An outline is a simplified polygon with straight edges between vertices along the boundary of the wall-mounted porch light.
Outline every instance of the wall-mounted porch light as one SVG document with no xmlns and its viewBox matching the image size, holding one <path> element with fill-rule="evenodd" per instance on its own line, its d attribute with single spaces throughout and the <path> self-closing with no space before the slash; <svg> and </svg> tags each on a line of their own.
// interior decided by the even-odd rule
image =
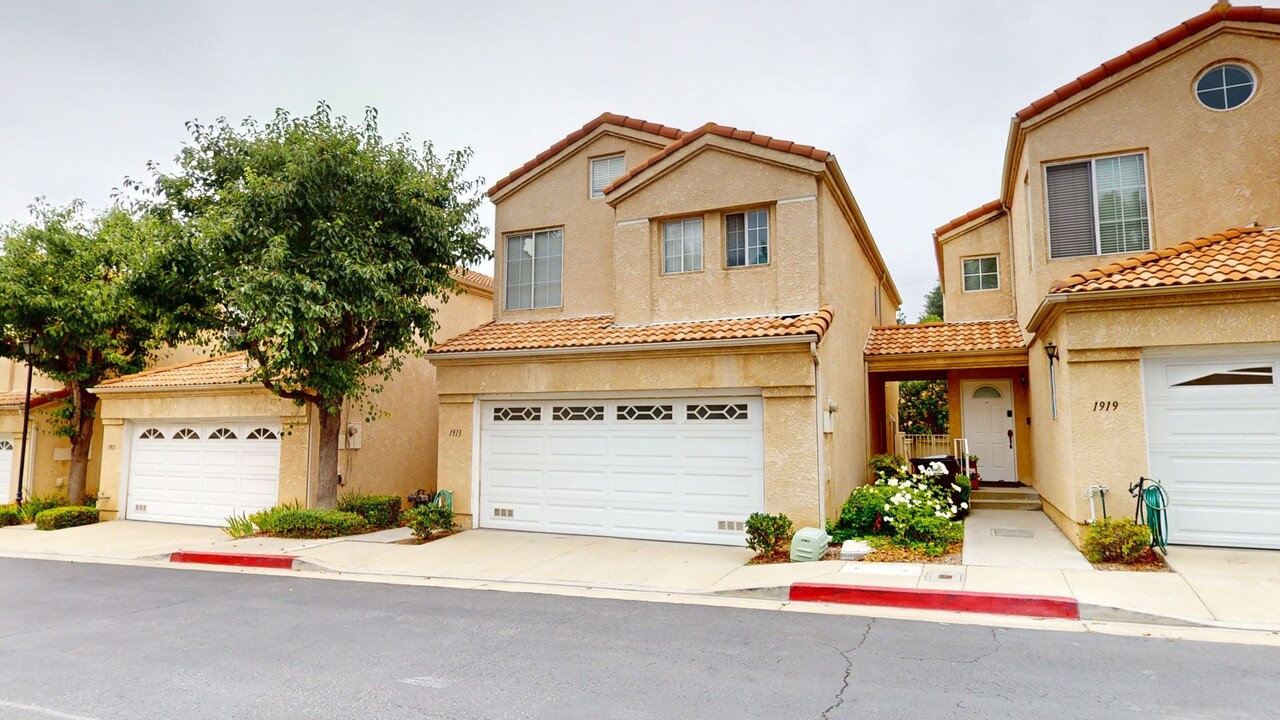
<svg viewBox="0 0 1280 720">
<path fill-rule="evenodd" d="M 1056 388 L 1055 363 L 1060 359 L 1058 346 L 1051 341 L 1045 343 L 1044 347 L 1049 365 L 1049 373 L 1051 396 L 1052 417 L 1057 420 L 1058 414 L 1056 399 Z"/>
</svg>

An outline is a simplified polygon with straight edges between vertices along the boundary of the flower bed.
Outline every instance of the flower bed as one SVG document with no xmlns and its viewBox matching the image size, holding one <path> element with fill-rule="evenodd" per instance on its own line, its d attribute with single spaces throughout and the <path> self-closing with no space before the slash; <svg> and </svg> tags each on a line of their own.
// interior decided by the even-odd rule
<svg viewBox="0 0 1280 720">
<path fill-rule="evenodd" d="M 908 463 L 887 463 L 882 456 L 872 460 L 872 467 L 878 478 L 871 484 L 856 488 L 842 507 L 839 517 L 828 524 L 827 530 L 834 542 L 863 538 L 873 541 L 873 547 L 886 548 L 892 546 L 928 558 L 937 558 L 950 554 L 952 546 L 963 541 L 963 524 L 959 521 L 968 511 L 969 482 L 966 476 L 957 476 L 956 482 L 946 482 L 946 468 L 937 462 L 922 470 L 914 472 Z"/>
</svg>

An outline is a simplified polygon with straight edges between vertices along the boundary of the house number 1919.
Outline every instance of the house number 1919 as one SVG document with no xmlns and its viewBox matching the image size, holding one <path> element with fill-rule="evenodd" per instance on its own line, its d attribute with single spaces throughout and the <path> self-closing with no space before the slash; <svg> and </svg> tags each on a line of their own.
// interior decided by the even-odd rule
<svg viewBox="0 0 1280 720">
<path fill-rule="evenodd" d="M 1110 412 L 1118 409 L 1119 405 L 1119 401 L 1095 401 L 1093 404 L 1093 412 Z"/>
</svg>

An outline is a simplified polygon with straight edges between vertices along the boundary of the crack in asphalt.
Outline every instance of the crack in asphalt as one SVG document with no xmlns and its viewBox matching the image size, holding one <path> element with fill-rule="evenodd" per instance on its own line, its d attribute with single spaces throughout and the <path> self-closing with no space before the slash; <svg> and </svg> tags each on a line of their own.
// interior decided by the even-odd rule
<svg viewBox="0 0 1280 720">
<path fill-rule="evenodd" d="M 853 665 L 850 655 L 864 646 L 875 623 L 875 617 L 869 619 L 863 635 L 854 647 L 843 651 L 832 645 L 827 646 L 837 651 L 846 662 L 846 667 L 842 681 L 842 685 L 835 698 L 834 703 L 821 712 L 820 720 L 827 720 L 830 714 L 841 706 L 844 701 L 844 696 L 849 687 Z"/>
<path fill-rule="evenodd" d="M 1001 650 L 1002 646 L 996 634 L 997 629 L 993 627 L 989 629 L 992 635 L 992 640 L 994 647 L 990 650 L 973 658 L 965 660 L 960 660 L 932 657 L 925 657 L 911 656 L 896 654 L 885 654 L 886 657 L 905 660 L 913 660 L 923 662 L 941 662 L 953 664 L 975 664 L 986 658 L 996 654 Z"/>
</svg>

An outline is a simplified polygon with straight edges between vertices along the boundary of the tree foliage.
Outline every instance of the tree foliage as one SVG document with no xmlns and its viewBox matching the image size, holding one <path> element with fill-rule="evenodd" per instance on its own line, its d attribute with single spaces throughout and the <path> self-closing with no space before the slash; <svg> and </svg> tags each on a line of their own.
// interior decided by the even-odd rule
<svg viewBox="0 0 1280 720">
<path fill-rule="evenodd" d="M 942 290 L 939 282 L 925 295 L 925 305 L 919 322 L 930 322 L 924 318 L 930 316 L 936 318 L 937 323 L 944 320 L 944 307 Z"/>
<path fill-rule="evenodd" d="M 907 434 L 946 434 L 949 430 L 948 384 L 946 380 L 915 380 L 899 383 L 899 421 L 901 431 Z M 939 282 L 926 294 L 924 311 L 917 321 L 921 323 L 943 322 L 943 299 L 941 287 Z"/>
<path fill-rule="evenodd" d="M 40 202 L 32 207 L 34 221 L 10 226 L 3 231 L 3 253 L 0 257 L 0 356 L 26 362 L 22 342 L 33 341 L 32 367 L 66 387 L 69 396 L 54 408 L 55 431 L 72 442 L 67 494 L 73 506 L 83 503 L 97 398 L 87 389 L 110 377 L 144 370 L 160 339 L 161 330 L 141 307 L 133 288 L 133 270 L 155 253 L 161 236 L 155 222 L 137 219 L 118 207 L 87 219 L 82 217 L 82 202 L 60 209 Z"/>
<path fill-rule="evenodd" d="M 280 109 L 265 126 L 248 119 L 237 127 L 222 119 L 210 125 L 188 123 L 192 141 L 176 158 L 178 170 L 168 174 L 152 164 L 153 185 L 144 190 L 150 213 L 183 228 L 184 236 L 149 274 L 148 295 L 162 307 L 175 328 L 205 333 L 225 351 L 245 351 L 250 359 L 251 379 L 279 395 L 320 409 L 319 505 L 330 508 L 336 500 L 338 418 L 347 400 L 366 405 L 409 355 L 420 355 L 438 327 L 429 298 L 445 301 L 458 290 L 452 272 L 489 256 L 476 214 L 481 180 L 464 178 L 469 149 L 438 156 L 430 144 L 416 149 L 405 136 L 388 143 L 379 133 L 376 111 L 369 109 L 362 123 L 352 124 L 322 104 L 309 116 L 295 117 Z"/>
</svg>

